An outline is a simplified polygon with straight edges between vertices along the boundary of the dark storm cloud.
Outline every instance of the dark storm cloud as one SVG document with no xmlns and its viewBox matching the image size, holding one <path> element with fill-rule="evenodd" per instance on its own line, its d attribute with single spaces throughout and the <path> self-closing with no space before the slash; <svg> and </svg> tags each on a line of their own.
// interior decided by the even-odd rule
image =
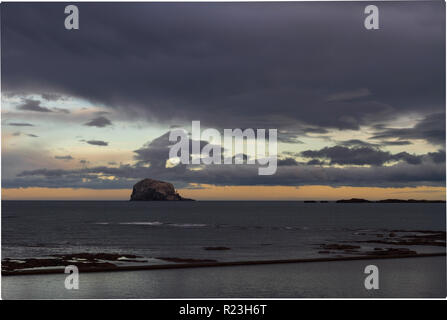
<svg viewBox="0 0 447 320">
<path fill-rule="evenodd" d="M 440 151 L 428 153 L 428 156 L 436 163 L 445 163 L 446 161 L 446 154 L 445 150 L 438 150 Z"/>
<path fill-rule="evenodd" d="M 445 133 L 445 34 L 444 3 L 433 2 L 383 2 L 379 4 L 381 29 L 373 31 L 364 30 L 363 24 L 365 3 L 350 2 L 298 3 L 80 3 L 80 30 L 66 31 L 63 26 L 65 4 L 5 3 L 1 9 L 2 89 L 7 96 L 37 94 L 46 102 L 73 96 L 114 110 L 114 117 L 147 119 L 170 125 L 182 125 L 192 120 L 201 120 L 203 125 L 219 128 L 278 128 L 280 142 L 299 143 L 302 136 L 330 133 L 331 129 L 358 130 L 363 126 L 373 127 L 372 141 L 350 140 L 336 147 L 310 151 L 308 164 L 298 163 L 292 156 L 281 159 L 275 176 L 257 176 L 257 166 L 239 165 L 206 166 L 200 171 L 191 171 L 186 165 L 164 168 L 168 153 L 165 135 L 135 151 L 136 164 L 71 170 L 41 169 L 24 171 L 15 178 L 5 177 L 3 187 L 23 187 L 32 186 L 55 187 L 128 188 L 136 181 L 148 177 L 175 182 L 177 187 L 195 183 L 223 185 L 298 185 L 315 184 L 388 187 L 430 185 L 445 186 L 445 152 L 441 150 L 427 155 L 413 155 L 406 152 L 395 154 L 381 150 L 380 146 L 409 144 L 414 139 L 422 139 L 443 148 Z M 420 114 L 420 119 L 413 128 L 392 128 L 392 121 L 408 114 Z M 21 104 L 27 111 L 62 112 L 56 108 L 50 109 L 30 98 Z M 106 147 L 107 141 L 92 140 L 83 142 Z M 101 179 L 100 175 L 112 175 L 115 179 Z M 329 164 L 342 164 L 348 167 L 337 168 Z M 349 167 L 367 164 L 372 167 Z"/>
<path fill-rule="evenodd" d="M 287 158 L 283 159 L 278 159 L 277 164 L 279 166 L 294 166 L 298 165 L 298 162 L 293 158 Z"/>
<path fill-rule="evenodd" d="M 41 106 L 40 104 L 41 102 L 37 100 L 29 99 L 24 99 L 23 103 L 17 106 L 17 109 L 26 111 L 45 112 L 53 112 L 53 111 L 46 107 Z"/>
<path fill-rule="evenodd" d="M 371 139 L 384 139 L 395 138 L 403 140 L 412 139 L 423 139 L 435 145 L 445 145 L 445 125 L 446 127 L 445 118 L 446 117 L 445 113 L 435 113 L 427 116 L 416 124 L 413 128 L 381 128 L 380 132 L 376 133 Z"/>
<path fill-rule="evenodd" d="M 101 128 L 112 124 L 112 122 L 107 118 L 103 116 L 102 116 L 92 119 L 83 125 L 88 126 L 93 126 Z"/>
<path fill-rule="evenodd" d="M 324 130 L 331 128 L 358 130 L 361 125 L 392 119 L 408 112 L 438 113 L 444 108 L 445 36 L 443 2 L 380 2 L 380 30 L 368 31 L 363 26 L 365 3 L 350 2 L 274 3 L 80 3 L 80 29 L 73 32 L 63 29 L 65 4 L 6 3 L 2 8 L 2 84 L 4 92 L 53 93 L 75 96 L 116 109 L 123 110 L 126 117 L 141 117 L 176 124 L 199 119 L 205 124 L 220 128 L 253 127 L 288 129 L 308 125 Z"/>
<path fill-rule="evenodd" d="M 101 146 L 108 146 L 108 142 L 103 141 L 99 140 L 90 140 L 85 142 L 92 145 Z"/>
<path fill-rule="evenodd" d="M 367 146 L 357 147 L 333 146 L 335 147 L 326 147 L 320 150 L 308 150 L 301 152 L 301 156 L 308 158 L 324 159 L 329 160 L 329 164 L 334 165 L 334 164 L 343 165 L 366 165 L 381 166 L 388 162 L 399 161 L 404 161 L 411 164 L 420 164 L 422 161 L 422 156 L 410 154 L 406 152 L 402 152 L 395 154 L 375 148 Z"/>
</svg>

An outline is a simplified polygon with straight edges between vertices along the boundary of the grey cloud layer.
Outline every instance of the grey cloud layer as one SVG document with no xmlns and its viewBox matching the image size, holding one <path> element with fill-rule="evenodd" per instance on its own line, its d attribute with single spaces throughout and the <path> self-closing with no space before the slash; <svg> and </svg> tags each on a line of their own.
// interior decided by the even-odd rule
<svg viewBox="0 0 447 320">
<path fill-rule="evenodd" d="M 209 166 L 200 171 L 191 171 L 181 167 L 175 167 L 171 169 L 155 170 L 147 167 L 133 166 L 121 166 L 116 168 L 104 167 L 87 168 L 75 170 L 58 170 L 42 169 L 23 172 L 13 179 L 6 179 L 3 183 L 5 188 L 34 186 L 45 187 L 57 187 L 112 188 L 129 188 L 142 177 L 149 177 L 157 179 L 164 179 L 175 183 L 177 187 L 185 187 L 192 183 L 223 185 L 288 185 L 292 186 L 309 185 L 391 187 L 440 186 L 445 185 L 445 166 L 428 161 L 418 166 L 402 163 L 392 166 L 372 168 L 361 167 L 339 168 L 328 168 L 302 165 L 294 166 L 281 166 L 274 176 L 258 176 L 256 166 L 233 165 Z M 107 175 L 114 176 L 115 180 L 101 179 L 98 175 Z"/>
<path fill-rule="evenodd" d="M 401 152 L 396 154 L 392 154 L 387 151 L 383 151 L 377 148 L 373 148 L 369 146 L 351 148 L 343 146 L 336 146 L 332 147 L 326 147 L 320 150 L 309 150 L 301 152 L 302 157 L 329 160 L 327 164 L 334 165 L 368 165 L 381 166 L 389 162 L 402 161 L 412 164 L 421 164 L 425 156 L 428 157 L 437 162 L 440 162 L 440 159 L 445 159 L 445 150 L 440 150 L 435 153 L 429 153 L 426 155 L 416 155 L 405 152 Z"/>
<path fill-rule="evenodd" d="M 29 126 L 34 126 L 33 124 L 27 123 L 8 123 L 9 126 L 24 126 L 22 127 Z"/>
<path fill-rule="evenodd" d="M 439 2 L 380 3 L 382 29 L 370 33 L 363 27 L 364 3 L 179 3 L 78 4 L 82 17 L 80 30 L 68 33 L 62 26 L 64 4 L 5 4 L 2 11 L 3 88 L 6 92 L 25 91 L 41 93 L 52 92 L 77 96 L 112 107 L 126 110 L 126 116 L 143 116 L 165 122 L 199 119 L 204 123 L 218 127 L 259 127 L 290 128 L 304 123 L 323 128 L 358 129 L 360 125 L 393 118 L 407 112 L 421 112 L 425 114 L 442 111 L 444 106 L 444 43 L 445 37 L 443 4 Z"/>
<path fill-rule="evenodd" d="M 439 113 L 431 114 L 426 117 L 419 122 L 412 128 L 389 128 L 381 127 L 378 133 L 371 138 L 374 139 L 392 139 L 396 138 L 402 141 L 409 139 L 422 139 L 432 143 L 433 144 L 440 145 L 444 147 L 445 143 L 445 126 L 446 128 L 445 117 L 446 117 L 445 113 Z"/>
<path fill-rule="evenodd" d="M 107 142 L 100 140 L 87 140 L 89 141 L 84 141 L 87 143 L 91 145 L 100 146 L 108 146 L 108 142 Z"/>
<path fill-rule="evenodd" d="M 102 128 L 112 124 L 112 122 L 107 118 L 103 116 L 102 116 L 92 119 L 86 123 L 84 124 L 87 126 L 93 126 Z"/>
<path fill-rule="evenodd" d="M 64 96 L 74 96 L 117 111 L 114 116 L 125 119 L 146 118 L 169 126 L 200 120 L 204 126 L 219 128 L 278 128 L 280 142 L 292 144 L 301 143 L 301 137 L 330 133 L 330 129 L 359 130 L 363 125 L 371 128 L 371 138 L 366 141 L 353 138 L 332 147 L 305 151 L 309 161 L 304 165 L 291 157 L 279 160 L 280 169 L 273 177 L 259 177 L 256 166 L 208 166 L 200 171 L 191 171 L 183 165 L 168 169 L 164 167 L 168 154 L 165 135 L 135 151 L 136 166 L 122 165 L 118 167 L 96 167 L 71 170 L 40 169 L 23 171 L 15 178 L 9 176 L 3 182 L 4 187 L 32 186 L 109 188 L 130 187 L 134 181 L 146 177 L 165 179 L 183 185 L 194 182 L 222 185 L 295 185 L 316 184 L 364 186 L 409 186 L 445 184 L 445 151 L 416 156 L 406 152 L 395 154 L 380 149 L 384 146 L 406 146 L 419 138 L 444 150 L 445 136 L 445 18 L 443 2 L 380 2 L 381 30 L 367 31 L 363 26 L 365 2 L 309 3 L 80 3 L 81 27 L 75 33 L 63 29 L 64 4 L 5 3 L 2 7 L 2 87 L 5 94 L 39 94 L 44 101 L 26 99 L 16 107 L 20 110 L 38 112 L 67 112 L 61 109 L 44 106 Z M 409 114 L 420 117 L 415 125 L 409 128 L 393 127 L 392 121 Z M 112 124 L 103 114 L 96 114 L 84 125 L 102 128 Z M 322 168 L 322 164 L 345 165 L 372 165 L 372 167 Z M 108 142 L 100 140 L 83 141 L 91 145 L 107 146 Z M 101 173 L 115 176 L 117 180 L 105 180 L 95 176 Z"/>
<path fill-rule="evenodd" d="M 135 157 L 137 161 L 135 165 L 121 165 L 117 167 L 95 167 L 69 170 L 57 169 L 47 169 L 27 170 L 20 173 L 14 178 L 3 180 L 4 187 L 10 188 L 19 186 L 58 187 L 115 188 L 129 188 L 134 183 L 144 177 L 167 180 L 176 183 L 176 187 L 185 187 L 192 183 L 223 185 L 297 185 L 364 186 L 389 187 L 414 187 L 423 185 L 434 186 L 442 186 L 445 182 L 445 151 L 441 150 L 435 153 L 418 156 L 402 153 L 394 155 L 376 149 L 339 147 L 327 148 L 317 151 L 305 151 L 304 154 L 328 158 L 334 164 L 373 164 L 373 167 L 347 167 L 343 168 L 314 166 L 323 162 L 317 160 L 307 164 L 299 163 L 291 157 L 279 160 L 277 173 L 272 176 L 258 176 L 256 165 L 213 165 L 203 166 L 201 170 L 190 171 L 190 166 L 180 164 L 171 168 L 165 167 L 169 152 L 168 132 L 143 147 L 135 151 Z M 380 166 L 390 159 L 398 163 L 391 166 Z M 101 176 L 113 176 L 114 180 L 102 179 Z M 349 153 L 338 159 L 339 152 Z M 363 153 L 367 155 L 365 157 L 358 155 Z"/>
<path fill-rule="evenodd" d="M 25 99 L 23 103 L 17 106 L 17 109 L 22 110 L 28 111 L 43 112 L 52 112 L 49 108 L 41 106 L 40 104 L 41 102 L 37 100 L 27 99 Z"/>
<path fill-rule="evenodd" d="M 46 113 L 55 112 L 63 113 L 67 114 L 70 113 L 69 110 L 61 108 L 54 108 L 50 109 L 41 105 L 41 101 L 32 99 L 23 99 L 23 101 L 21 104 L 17 105 L 17 110 L 27 111 L 42 112 Z"/>
</svg>

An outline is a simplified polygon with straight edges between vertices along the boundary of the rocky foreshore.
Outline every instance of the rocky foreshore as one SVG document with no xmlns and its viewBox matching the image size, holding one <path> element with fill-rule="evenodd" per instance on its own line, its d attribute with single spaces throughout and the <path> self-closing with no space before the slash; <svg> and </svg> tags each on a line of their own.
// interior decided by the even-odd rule
<svg viewBox="0 0 447 320">
<path fill-rule="evenodd" d="M 82 272 L 116 271 L 129 270 L 144 270 L 214 266 L 220 266 L 243 265 L 309 262 L 347 260 L 418 257 L 435 256 L 445 255 L 445 248 L 441 253 L 437 248 L 446 246 L 446 231 L 422 230 L 369 230 L 353 229 L 350 237 L 345 240 L 317 244 L 314 248 L 316 254 L 322 257 L 279 260 L 243 261 L 228 261 L 224 262 L 214 259 L 219 252 L 233 249 L 225 246 L 206 246 L 201 249 L 213 252 L 209 258 L 197 258 L 165 256 L 148 258 L 133 254 L 115 253 L 90 253 L 54 254 L 47 257 L 33 258 L 6 258 L 2 260 L 2 275 L 42 274 L 51 273 L 59 273 L 64 271 L 65 266 L 74 265 Z M 422 246 L 428 249 L 420 252 Z M 260 247 L 267 245 L 261 242 Z"/>
<path fill-rule="evenodd" d="M 436 257 L 446 256 L 446 252 L 430 253 L 415 253 L 407 250 L 383 249 L 379 249 L 362 255 L 342 256 L 343 255 L 332 256 L 327 256 L 319 258 L 305 258 L 287 259 L 265 260 L 231 261 L 226 261 L 222 262 L 209 259 L 195 259 L 173 258 L 161 258 L 172 263 L 160 264 L 115 265 L 109 266 L 98 266 L 80 269 L 80 271 L 85 272 L 128 271 L 152 270 L 214 267 L 246 266 L 255 265 L 281 264 L 296 263 L 322 262 L 366 260 L 375 259 L 388 259 L 411 258 Z M 44 268 L 24 269 L 2 270 L 2 276 L 47 274 L 64 273 L 64 266 L 58 266 L 58 268 Z M 5 264 L 5 259 L 1 264 Z"/>
<path fill-rule="evenodd" d="M 74 265 L 78 267 L 80 271 L 87 271 L 95 269 L 110 270 L 117 267 L 116 262 L 135 262 L 144 263 L 148 261 L 140 258 L 143 258 L 137 255 L 125 254 L 95 253 L 78 253 L 76 254 L 59 254 L 41 258 L 26 258 L 22 259 L 12 258 L 6 258 L 2 260 L 2 274 L 11 274 L 20 273 L 20 271 L 47 268 L 53 268 L 58 267 L 63 269 L 66 265 Z"/>
<path fill-rule="evenodd" d="M 442 231 L 420 230 L 378 230 L 369 233 L 365 232 L 354 232 L 353 235 L 360 237 L 368 237 L 369 239 L 356 240 L 354 239 L 340 243 L 327 243 L 318 245 L 318 254 L 355 255 L 382 256 L 411 255 L 417 255 L 418 253 L 415 249 L 409 249 L 413 246 L 442 247 L 446 247 L 446 232 Z M 370 245 L 372 244 L 376 245 L 372 248 Z"/>
</svg>

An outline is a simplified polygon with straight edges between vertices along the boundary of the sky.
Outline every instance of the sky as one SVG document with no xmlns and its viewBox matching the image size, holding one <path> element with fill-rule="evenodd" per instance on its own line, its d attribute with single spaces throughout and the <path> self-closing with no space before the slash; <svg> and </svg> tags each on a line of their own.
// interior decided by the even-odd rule
<svg viewBox="0 0 447 320">
<path fill-rule="evenodd" d="M 1 114 L 2 138 L 2 199 L 21 199 L 124 200 L 129 198 L 133 184 L 146 177 L 172 182 L 182 195 L 201 200 L 274 200 L 335 199 L 357 197 L 372 199 L 394 198 L 445 199 L 445 4 L 441 1 L 427 2 L 388 2 L 379 4 L 380 30 L 364 29 L 364 3 L 127 3 L 79 3 L 80 30 L 65 30 L 65 3 L 3 3 L 1 12 L 2 80 Z M 202 129 L 262 128 L 278 130 L 278 169 L 274 175 L 260 177 L 257 165 L 176 165 L 169 157 L 169 131 L 181 127 L 188 131 L 193 120 L 200 120 Z"/>
</svg>

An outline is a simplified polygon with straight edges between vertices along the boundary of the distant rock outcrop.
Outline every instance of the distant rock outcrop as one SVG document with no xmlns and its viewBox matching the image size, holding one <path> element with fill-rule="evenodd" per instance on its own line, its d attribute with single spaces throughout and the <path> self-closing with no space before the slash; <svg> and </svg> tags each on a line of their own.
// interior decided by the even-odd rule
<svg viewBox="0 0 447 320">
<path fill-rule="evenodd" d="M 443 200 L 428 200 L 422 199 L 418 200 L 412 199 L 405 200 L 399 199 L 387 199 L 383 200 L 375 201 L 378 203 L 444 203 L 447 201 Z"/>
<path fill-rule="evenodd" d="M 133 186 L 133 190 L 129 201 L 194 201 L 191 199 L 183 198 L 176 192 L 174 187 L 171 183 L 150 179 L 145 179 L 140 181 Z"/>
<path fill-rule="evenodd" d="M 370 203 L 371 201 L 363 199 L 353 198 L 352 198 L 348 200 L 345 199 L 341 200 L 337 200 L 336 203 Z"/>
<path fill-rule="evenodd" d="M 425 199 L 420 200 L 410 199 L 406 200 L 398 199 L 389 199 L 374 201 L 365 200 L 365 199 L 352 198 L 347 200 L 345 199 L 341 200 L 337 200 L 336 203 L 444 203 L 447 201 L 443 200 L 423 200 Z"/>
</svg>

